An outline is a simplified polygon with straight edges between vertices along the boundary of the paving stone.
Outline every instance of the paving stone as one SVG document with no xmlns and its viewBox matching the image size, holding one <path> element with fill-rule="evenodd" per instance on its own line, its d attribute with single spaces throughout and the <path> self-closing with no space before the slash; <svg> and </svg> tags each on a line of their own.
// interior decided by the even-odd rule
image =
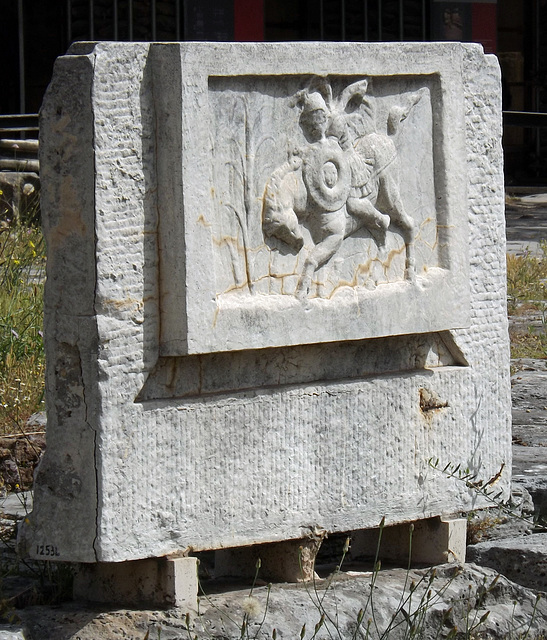
<svg viewBox="0 0 547 640">
<path fill-rule="evenodd" d="M 484 542 L 468 546 L 467 551 L 467 560 L 494 569 L 513 581 L 529 588 L 547 591 L 547 533 L 538 533 L 527 536 Z"/>
</svg>

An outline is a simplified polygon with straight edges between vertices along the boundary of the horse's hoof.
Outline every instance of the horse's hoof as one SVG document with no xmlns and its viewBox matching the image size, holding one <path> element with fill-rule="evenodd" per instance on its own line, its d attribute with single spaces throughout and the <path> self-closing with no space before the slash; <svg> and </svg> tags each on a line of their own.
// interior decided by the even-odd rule
<svg viewBox="0 0 547 640">
<path fill-rule="evenodd" d="M 417 280 L 415 269 L 412 267 L 405 269 L 405 280 L 409 282 L 411 284 L 416 284 Z"/>
<path fill-rule="evenodd" d="M 297 236 L 295 236 L 294 239 L 293 244 L 293 248 L 298 252 L 301 250 L 304 244 L 304 240 L 303 237 Z"/>
<path fill-rule="evenodd" d="M 386 232 L 390 225 L 391 221 L 391 219 L 389 215 L 383 214 L 379 214 L 376 221 L 377 226 L 378 230 L 385 232 Z"/>
<path fill-rule="evenodd" d="M 295 297 L 300 300 L 306 300 L 311 286 L 311 278 L 307 276 L 302 276 L 299 281 L 297 285 L 295 293 Z"/>
</svg>

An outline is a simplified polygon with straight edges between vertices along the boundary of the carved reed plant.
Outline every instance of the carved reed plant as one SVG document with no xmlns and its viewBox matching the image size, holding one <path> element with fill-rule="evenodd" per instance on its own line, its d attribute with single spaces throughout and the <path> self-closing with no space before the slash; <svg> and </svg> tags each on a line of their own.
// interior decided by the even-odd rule
<svg viewBox="0 0 547 640">
<path fill-rule="evenodd" d="M 42 332 L 43 310 L 43 284 L 45 273 L 45 245 L 41 231 L 38 227 L 15 221 L 10 218 L 11 209 L 0 191 L 0 434 L 12 433 L 21 430 L 27 419 L 32 413 L 43 407 L 44 363 Z M 37 217 L 28 212 L 19 220 L 32 220 Z M 37 199 L 32 206 L 38 207 Z"/>
</svg>

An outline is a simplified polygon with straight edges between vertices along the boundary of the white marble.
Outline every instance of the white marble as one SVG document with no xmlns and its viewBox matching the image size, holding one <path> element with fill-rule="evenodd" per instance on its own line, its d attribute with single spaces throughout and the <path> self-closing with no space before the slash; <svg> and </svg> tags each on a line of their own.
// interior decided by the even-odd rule
<svg viewBox="0 0 547 640">
<path fill-rule="evenodd" d="M 263 45 L 264 54 L 255 55 L 253 47 L 197 45 L 163 54 L 154 72 L 154 83 L 162 87 L 158 130 L 160 269 L 162 303 L 160 352 L 167 356 L 272 347 L 464 328 L 470 323 L 467 265 L 468 226 L 465 205 L 465 137 L 460 53 L 429 49 L 426 55 L 413 45 L 402 56 L 397 45 L 368 46 L 368 50 L 333 44 L 328 55 L 313 45 Z M 182 120 L 174 117 L 183 95 Z"/>
<path fill-rule="evenodd" d="M 79 562 L 116 562 L 196 549 L 211 549 L 299 538 L 316 527 L 339 532 L 377 526 L 384 515 L 388 524 L 460 512 L 486 503 L 471 490 L 430 467 L 429 458 L 469 467 L 487 481 L 505 465 L 496 487 L 508 492 L 510 461 L 509 357 L 506 314 L 500 78 L 496 59 L 469 44 L 205 43 L 79 43 L 57 62 L 41 114 L 42 210 L 49 251 L 45 309 L 47 365 L 48 446 L 36 478 L 34 510 L 20 538 L 30 555 Z"/>
</svg>

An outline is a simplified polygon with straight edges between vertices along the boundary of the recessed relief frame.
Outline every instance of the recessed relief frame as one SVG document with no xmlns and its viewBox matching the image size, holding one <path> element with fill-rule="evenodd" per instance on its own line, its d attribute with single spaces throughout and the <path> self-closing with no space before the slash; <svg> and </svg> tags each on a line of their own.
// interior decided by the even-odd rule
<svg viewBox="0 0 547 640">
<path fill-rule="evenodd" d="M 444 86 L 459 80 L 440 69 L 434 73 L 383 75 L 366 74 L 202 74 L 199 107 L 185 112 L 184 83 L 181 140 L 182 192 L 177 213 L 171 201 L 160 204 L 162 308 L 161 355 L 178 355 L 282 346 L 437 331 L 465 327 L 468 323 L 467 228 L 465 204 L 465 169 L 461 105 Z M 160 163 L 159 168 L 172 172 L 174 163 Z"/>
</svg>

